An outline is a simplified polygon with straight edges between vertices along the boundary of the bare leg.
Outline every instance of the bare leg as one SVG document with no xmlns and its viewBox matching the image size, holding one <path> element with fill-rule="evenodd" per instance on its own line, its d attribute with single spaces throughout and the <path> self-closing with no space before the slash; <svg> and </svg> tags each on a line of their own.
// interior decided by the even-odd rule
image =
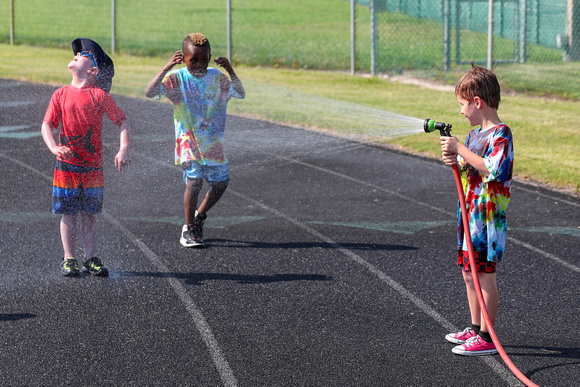
<svg viewBox="0 0 580 387">
<path fill-rule="evenodd" d="M 85 261 L 95 255 L 96 242 L 97 236 L 97 219 L 96 214 L 84 212 L 83 211 L 81 221 L 81 230 L 83 238 L 84 246 L 84 257 Z"/>
<path fill-rule="evenodd" d="M 61 216 L 60 228 L 61 238 L 63 246 L 64 252 L 64 260 L 75 256 L 75 246 L 77 227 L 76 229 L 77 218 L 77 214 L 65 214 Z"/>
<path fill-rule="evenodd" d="M 496 278 L 495 273 L 482 273 L 480 272 L 478 276 L 488 314 L 493 327 L 497 315 L 498 305 L 498 293 L 496 283 Z M 471 273 L 462 272 L 465 280 L 472 322 L 472 323 L 481 326 L 481 331 L 490 332 L 482 313 L 478 300 L 474 282 Z"/>
<path fill-rule="evenodd" d="M 186 224 L 191 225 L 193 224 L 197 207 L 198 197 L 203 185 L 203 179 L 188 179 L 184 195 L 184 207 Z"/>
<path fill-rule="evenodd" d="M 496 282 L 496 277 L 495 273 L 480 273 L 479 277 L 480 285 L 482 290 L 483 296 L 486 306 L 487 312 L 493 328 L 494 327 L 497 314 L 499 301 L 498 298 L 498 294 Z M 481 331 L 489 332 L 489 328 L 482 314 L 481 319 Z"/>
<path fill-rule="evenodd" d="M 221 182 L 216 182 L 212 183 L 203 201 L 199 207 L 198 210 L 199 213 L 205 213 L 211 209 L 222 197 L 228 185 L 228 181 Z"/>
<path fill-rule="evenodd" d="M 481 325 L 481 312 L 478 301 L 474 283 L 472 278 L 472 274 L 463 271 L 463 277 L 466 285 L 467 295 L 469 306 L 472 324 Z"/>
</svg>

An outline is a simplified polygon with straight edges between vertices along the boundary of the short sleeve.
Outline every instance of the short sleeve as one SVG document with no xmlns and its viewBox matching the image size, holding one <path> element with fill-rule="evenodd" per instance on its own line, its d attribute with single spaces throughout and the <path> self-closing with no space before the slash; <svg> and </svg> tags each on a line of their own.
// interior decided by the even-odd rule
<svg viewBox="0 0 580 387">
<path fill-rule="evenodd" d="M 502 126 L 501 129 L 497 130 L 492 138 L 490 146 L 484 158 L 485 165 L 490 174 L 484 178 L 484 182 L 495 181 L 504 181 L 510 178 L 510 174 L 513 157 L 513 153 L 511 143 L 511 132 L 507 126 Z"/>
</svg>

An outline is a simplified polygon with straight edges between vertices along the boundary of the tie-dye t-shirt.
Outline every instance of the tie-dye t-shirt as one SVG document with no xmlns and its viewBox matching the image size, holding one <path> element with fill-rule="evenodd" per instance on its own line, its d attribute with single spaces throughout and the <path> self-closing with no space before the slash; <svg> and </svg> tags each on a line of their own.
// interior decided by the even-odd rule
<svg viewBox="0 0 580 387">
<path fill-rule="evenodd" d="M 244 98 L 235 91 L 229 78 L 219 70 L 214 68 L 208 68 L 207 74 L 201 78 L 194 77 L 185 67 L 169 72 L 163 79 L 160 88 L 160 93 L 170 99 L 174 107 L 175 141 L 175 163 L 180 164 L 190 161 L 195 161 L 202 165 L 222 165 L 227 163 L 223 147 L 223 137 L 226 121 L 226 112 L 228 100 L 232 98 Z"/>
<path fill-rule="evenodd" d="M 478 129 L 470 131 L 464 145 L 470 150 L 483 158 L 487 169 L 491 173 L 487 177 L 471 166 L 460 156 L 458 157 L 459 165 L 463 167 L 462 176 L 462 181 L 466 199 L 466 204 L 469 215 L 469 222 L 473 249 L 479 253 L 481 258 L 486 256 L 488 261 L 498 262 L 503 260 L 507 228 L 506 211 L 510 198 L 514 156 L 512 134 L 510 128 L 503 123 L 486 130 Z M 458 208 L 458 250 L 467 250 L 464 234 L 461 212 Z"/>
</svg>

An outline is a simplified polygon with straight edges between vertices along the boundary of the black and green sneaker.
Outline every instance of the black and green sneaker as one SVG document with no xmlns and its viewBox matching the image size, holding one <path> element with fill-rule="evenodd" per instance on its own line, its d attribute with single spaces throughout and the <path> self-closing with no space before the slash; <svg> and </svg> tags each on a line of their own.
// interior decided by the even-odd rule
<svg viewBox="0 0 580 387">
<path fill-rule="evenodd" d="M 63 260 L 61 264 L 60 264 L 62 276 L 63 275 L 68 277 L 77 276 L 79 275 L 79 270 L 77 261 L 73 258 L 70 258 Z"/>
<path fill-rule="evenodd" d="M 83 269 L 84 272 L 87 272 L 94 276 L 98 276 L 107 277 L 109 273 L 108 268 L 103 264 L 99 258 L 95 257 L 91 257 L 84 262 Z"/>
</svg>

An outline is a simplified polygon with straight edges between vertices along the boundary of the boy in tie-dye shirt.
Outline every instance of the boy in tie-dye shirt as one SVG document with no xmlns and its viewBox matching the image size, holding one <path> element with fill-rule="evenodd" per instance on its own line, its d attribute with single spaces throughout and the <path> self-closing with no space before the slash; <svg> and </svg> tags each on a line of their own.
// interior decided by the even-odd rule
<svg viewBox="0 0 580 387">
<path fill-rule="evenodd" d="M 471 125 L 479 128 L 470 131 L 463 145 L 454 137 L 441 137 L 441 142 L 444 162 L 449 166 L 457 165 L 461 168 L 463 188 L 465 193 L 471 239 L 477 265 L 476 269 L 490 321 L 493 325 L 497 316 L 498 302 L 498 293 L 496 283 L 496 263 L 503 261 L 507 230 L 506 209 L 510 199 L 514 155 L 511 129 L 499 119 L 497 112 L 500 101 L 500 87 L 494 72 L 479 66 L 472 66 L 471 70 L 458 81 L 455 90 L 457 99 L 461 106 L 461 112 L 467 119 Z M 497 353 L 479 305 L 469 263 L 461 212 L 458 209 L 458 265 L 463 267 L 463 277 L 466 285 L 472 325 L 461 332 L 447 334 L 446 340 L 460 345 L 453 348 L 454 353 L 467 356 L 487 355 Z"/>
<path fill-rule="evenodd" d="M 180 242 L 184 247 L 204 247 L 203 236 L 203 224 L 207 216 L 206 212 L 217 203 L 227 188 L 229 177 L 228 163 L 223 149 L 223 136 L 225 128 L 227 103 L 232 98 L 244 99 L 245 90 L 227 58 L 220 57 L 214 61 L 226 70 L 230 78 L 217 69 L 208 67 L 211 57 L 211 47 L 206 37 L 199 33 L 191 33 L 184 39 L 181 50 L 176 52 L 171 59 L 152 80 L 145 91 L 148 98 L 165 96 L 171 101 L 174 107 L 175 141 L 175 163 L 183 166 L 186 187 L 184 197 L 184 207 L 186 224 L 182 227 Z M 197 206 L 198 197 L 205 179 L 210 187 L 201 205 Z M 175 64 L 185 63 L 187 67 L 172 70 Z"/>
</svg>

